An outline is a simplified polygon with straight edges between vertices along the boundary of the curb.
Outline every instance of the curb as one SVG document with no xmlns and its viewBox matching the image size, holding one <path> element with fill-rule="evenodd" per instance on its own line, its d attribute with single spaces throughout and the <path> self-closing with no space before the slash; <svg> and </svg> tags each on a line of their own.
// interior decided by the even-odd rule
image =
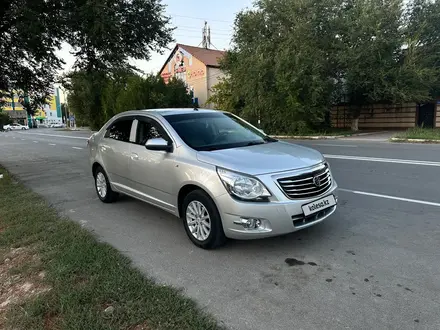
<svg viewBox="0 0 440 330">
<path fill-rule="evenodd" d="M 372 135 L 380 133 L 384 133 L 382 132 L 367 132 L 365 133 L 355 133 L 351 135 L 344 135 L 326 136 L 328 135 L 320 136 L 321 135 L 315 136 L 298 136 L 278 135 L 271 135 L 269 136 L 275 138 L 280 139 L 296 139 L 309 140 L 334 139 L 347 138 L 361 136 L 365 136 Z"/>
<path fill-rule="evenodd" d="M 396 138 L 391 138 L 390 141 L 393 142 L 400 142 L 417 143 L 427 143 L 440 144 L 440 140 L 419 139 L 414 139 Z"/>
<path fill-rule="evenodd" d="M 342 135 L 340 136 L 281 136 L 271 135 L 272 138 L 281 139 L 292 139 L 311 140 L 330 139 L 336 139 L 345 137 L 347 137 Z"/>
</svg>

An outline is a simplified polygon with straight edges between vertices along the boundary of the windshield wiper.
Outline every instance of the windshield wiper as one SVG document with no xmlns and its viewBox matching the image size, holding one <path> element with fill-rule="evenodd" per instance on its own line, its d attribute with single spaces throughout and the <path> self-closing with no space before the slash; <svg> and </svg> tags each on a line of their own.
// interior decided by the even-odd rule
<svg viewBox="0 0 440 330">
<path fill-rule="evenodd" d="M 278 140 L 268 136 L 266 136 L 265 138 L 264 136 L 264 141 L 269 142 L 278 142 Z"/>
<path fill-rule="evenodd" d="M 252 141 L 248 143 L 247 142 L 246 146 L 252 146 L 256 145 L 265 144 L 265 142 L 263 141 Z"/>
</svg>

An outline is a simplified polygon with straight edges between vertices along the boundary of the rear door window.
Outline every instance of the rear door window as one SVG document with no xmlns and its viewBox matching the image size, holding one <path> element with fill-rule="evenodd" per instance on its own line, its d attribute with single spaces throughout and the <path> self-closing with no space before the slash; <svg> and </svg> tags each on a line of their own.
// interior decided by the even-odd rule
<svg viewBox="0 0 440 330">
<path fill-rule="evenodd" d="M 130 135 L 133 123 L 133 119 L 131 118 L 129 119 L 122 119 L 115 122 L 108 128 L 104 137 L 107 138 L 112 139 L 123 142 L 130 142 Z"/>
</svg>

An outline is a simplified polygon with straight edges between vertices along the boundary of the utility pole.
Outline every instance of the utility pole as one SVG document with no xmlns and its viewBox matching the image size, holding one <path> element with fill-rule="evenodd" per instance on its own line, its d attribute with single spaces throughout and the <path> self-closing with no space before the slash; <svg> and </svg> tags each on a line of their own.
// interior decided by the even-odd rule
<svg viewBox="0 0 440 330">
<path fill-rule="evenodd" d="M 207 21 L 205 21 L 204 26 L 202 30 L 202 47 L 206 49 L 208 48 L 207 35 Z"/>
<path fill-rule="evenodd" d="M 205 21 L 204 26 L 202 30 L 202 41 L 201 43 L 203 48 L 208 49 L 212 45 L 211 42 L 211 34 L 210 25 L 209 27 L 207 21 Z"/>
</svg>

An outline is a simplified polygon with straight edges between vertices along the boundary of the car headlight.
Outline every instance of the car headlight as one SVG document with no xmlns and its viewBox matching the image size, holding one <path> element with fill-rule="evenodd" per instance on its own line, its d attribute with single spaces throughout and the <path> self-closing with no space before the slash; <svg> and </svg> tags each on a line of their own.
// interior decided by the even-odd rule
<svg viewBox="0 0 440 330">
<path fill-rule="evenodd" d="M 217 172 L 224 185 L 229 193 L 234 196 L 240 199 L 250 201 L 255 200 L 257 201 L 264 200 L 271 195 L 267 188 L 257 179 L 252 177 L 237 173 L 226 170 L 225 169 L 217 168 Z"/>
</svg>

